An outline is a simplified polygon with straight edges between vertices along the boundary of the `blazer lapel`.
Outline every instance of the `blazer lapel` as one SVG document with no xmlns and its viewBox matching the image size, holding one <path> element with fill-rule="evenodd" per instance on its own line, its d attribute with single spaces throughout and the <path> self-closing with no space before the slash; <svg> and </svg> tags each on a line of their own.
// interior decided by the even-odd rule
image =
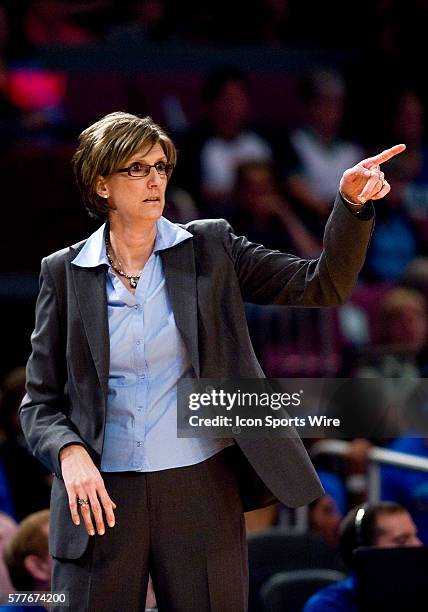
<svg viewBox="0 0 428 612">
<path fill-rule="evenodd" d="M 173 247 L 161 251 L 161 254 L 168 291 L 176 323 L 190 356 L 191 362 L 198 378 L 200 373 L 198 342 L 197 292 L 196 285 L 196 275 L 193 244 L 192 238 Z"/>
<path fill-rule="evenodd" d="M 83 323 L 89 345 L 101 386 L 106 398 L 108 391 L 109 364 L 110 358 L 110 347 L 108 329 L 106 285 L 105 276 L 106 272 L 104 264 L 94 268 L 85 268 L 71 265 L 76 294 Z"/>
</svg>

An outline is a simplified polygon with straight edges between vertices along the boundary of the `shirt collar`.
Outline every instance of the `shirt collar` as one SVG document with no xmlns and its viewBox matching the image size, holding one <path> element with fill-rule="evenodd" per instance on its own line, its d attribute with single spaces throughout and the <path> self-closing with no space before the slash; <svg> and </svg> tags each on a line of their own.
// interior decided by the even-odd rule
<svg viewBox="0 0 428 612">
<path fill-rule="evenodd" d="M 81 250 L 78 254 L 72 261 L 73 264 L 80 267 L 96 267 L 103 264 L 109 264 L 106 254 L 105 241 L 105 235 L 107 224 L 105 223 L 89 237 Z M 173 247 L 183 241 L 193 237 L 191 233 L 176 224 L 171 222 L 162 216 L 157 221 L 157 232 L 153 251 L 156 252 Z"/>
</svg>

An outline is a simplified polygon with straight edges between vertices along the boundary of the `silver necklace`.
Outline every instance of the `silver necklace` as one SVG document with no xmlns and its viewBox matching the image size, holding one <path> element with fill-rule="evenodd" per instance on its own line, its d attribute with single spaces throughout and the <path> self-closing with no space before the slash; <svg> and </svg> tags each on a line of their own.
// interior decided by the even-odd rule
<svg viewBox="0 0 428 612">
<path fill-rule="evenodd" d="M 110 254 L 110 245 L 109 238 L 106 236 L 105 242 L 106 246 L 106 254 L 110 265 L 116 273 L 117 272 L 120 276 L 127 278 L 132 289 L 136 289 L 137 285 L 141 275 L 130 275 L 117 266 L 115 264 Z M 119 263 L 120 265 L 120 260 Z"/>
</svg>

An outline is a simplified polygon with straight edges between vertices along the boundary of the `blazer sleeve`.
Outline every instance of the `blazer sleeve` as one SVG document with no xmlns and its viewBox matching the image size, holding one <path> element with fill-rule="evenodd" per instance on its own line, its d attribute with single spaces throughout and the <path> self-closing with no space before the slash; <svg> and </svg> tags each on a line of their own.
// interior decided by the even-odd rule
<svg viewBox="0 0 428 612">
<path fill-rule="evenodd" d="M 21 425 L 27 442 L 34 455 L 60 478 L 61 472 L 58 455 L 61 448 L 72 443 L 84 444 L 72 423 L 67 417 L 68 407 L 66 388 L 67 375 L 66 356 L 66 344 L 64 328 L 61 322 L 59 301 L 53 280 L 48 267 L 48 261 L 44 259 L 41 266 L 40 289 L 36 304 L 36 315 L 35 328 L 31 337 L 32 351 L 27 364 L 26 377 L 26 394 L 23 399 L 19 411 Z"/>
<path fill-rule="evenodd" d="M 374 224 L 373 204 L 369 203 L 371 214 L 362 216 L 354 215 L 344 204 L 342 197 L 338 194 L 331 214 L 325 227 L 322 252 L 319 258 L 310 260 L 277 251 L 270 250 L 261 245 L 252 243 L 242 236 L 235 236 L 228 222 L 222 221 L 219 231 L 225 248 L 234 265 L 244 301 L 260 304 L 284 304 L 292 306 L 324 306 L 342 304 L 347 300 L 357 280 L 358 275 L 363 265 Z"/>
</svg>

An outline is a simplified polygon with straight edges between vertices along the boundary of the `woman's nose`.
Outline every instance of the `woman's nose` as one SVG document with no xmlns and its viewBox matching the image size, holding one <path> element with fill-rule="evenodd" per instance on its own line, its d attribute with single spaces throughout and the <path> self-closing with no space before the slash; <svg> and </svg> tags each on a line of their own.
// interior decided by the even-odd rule
<svg viewBox="0 0 428 612">
<path fill-rule="evenodd" d="M 162 179 L 159 174 L 155 167 L 150 167 L 150 172 L 148 176 L 148 184 L 156 185 L 160 183 Z"/>
</svg>

